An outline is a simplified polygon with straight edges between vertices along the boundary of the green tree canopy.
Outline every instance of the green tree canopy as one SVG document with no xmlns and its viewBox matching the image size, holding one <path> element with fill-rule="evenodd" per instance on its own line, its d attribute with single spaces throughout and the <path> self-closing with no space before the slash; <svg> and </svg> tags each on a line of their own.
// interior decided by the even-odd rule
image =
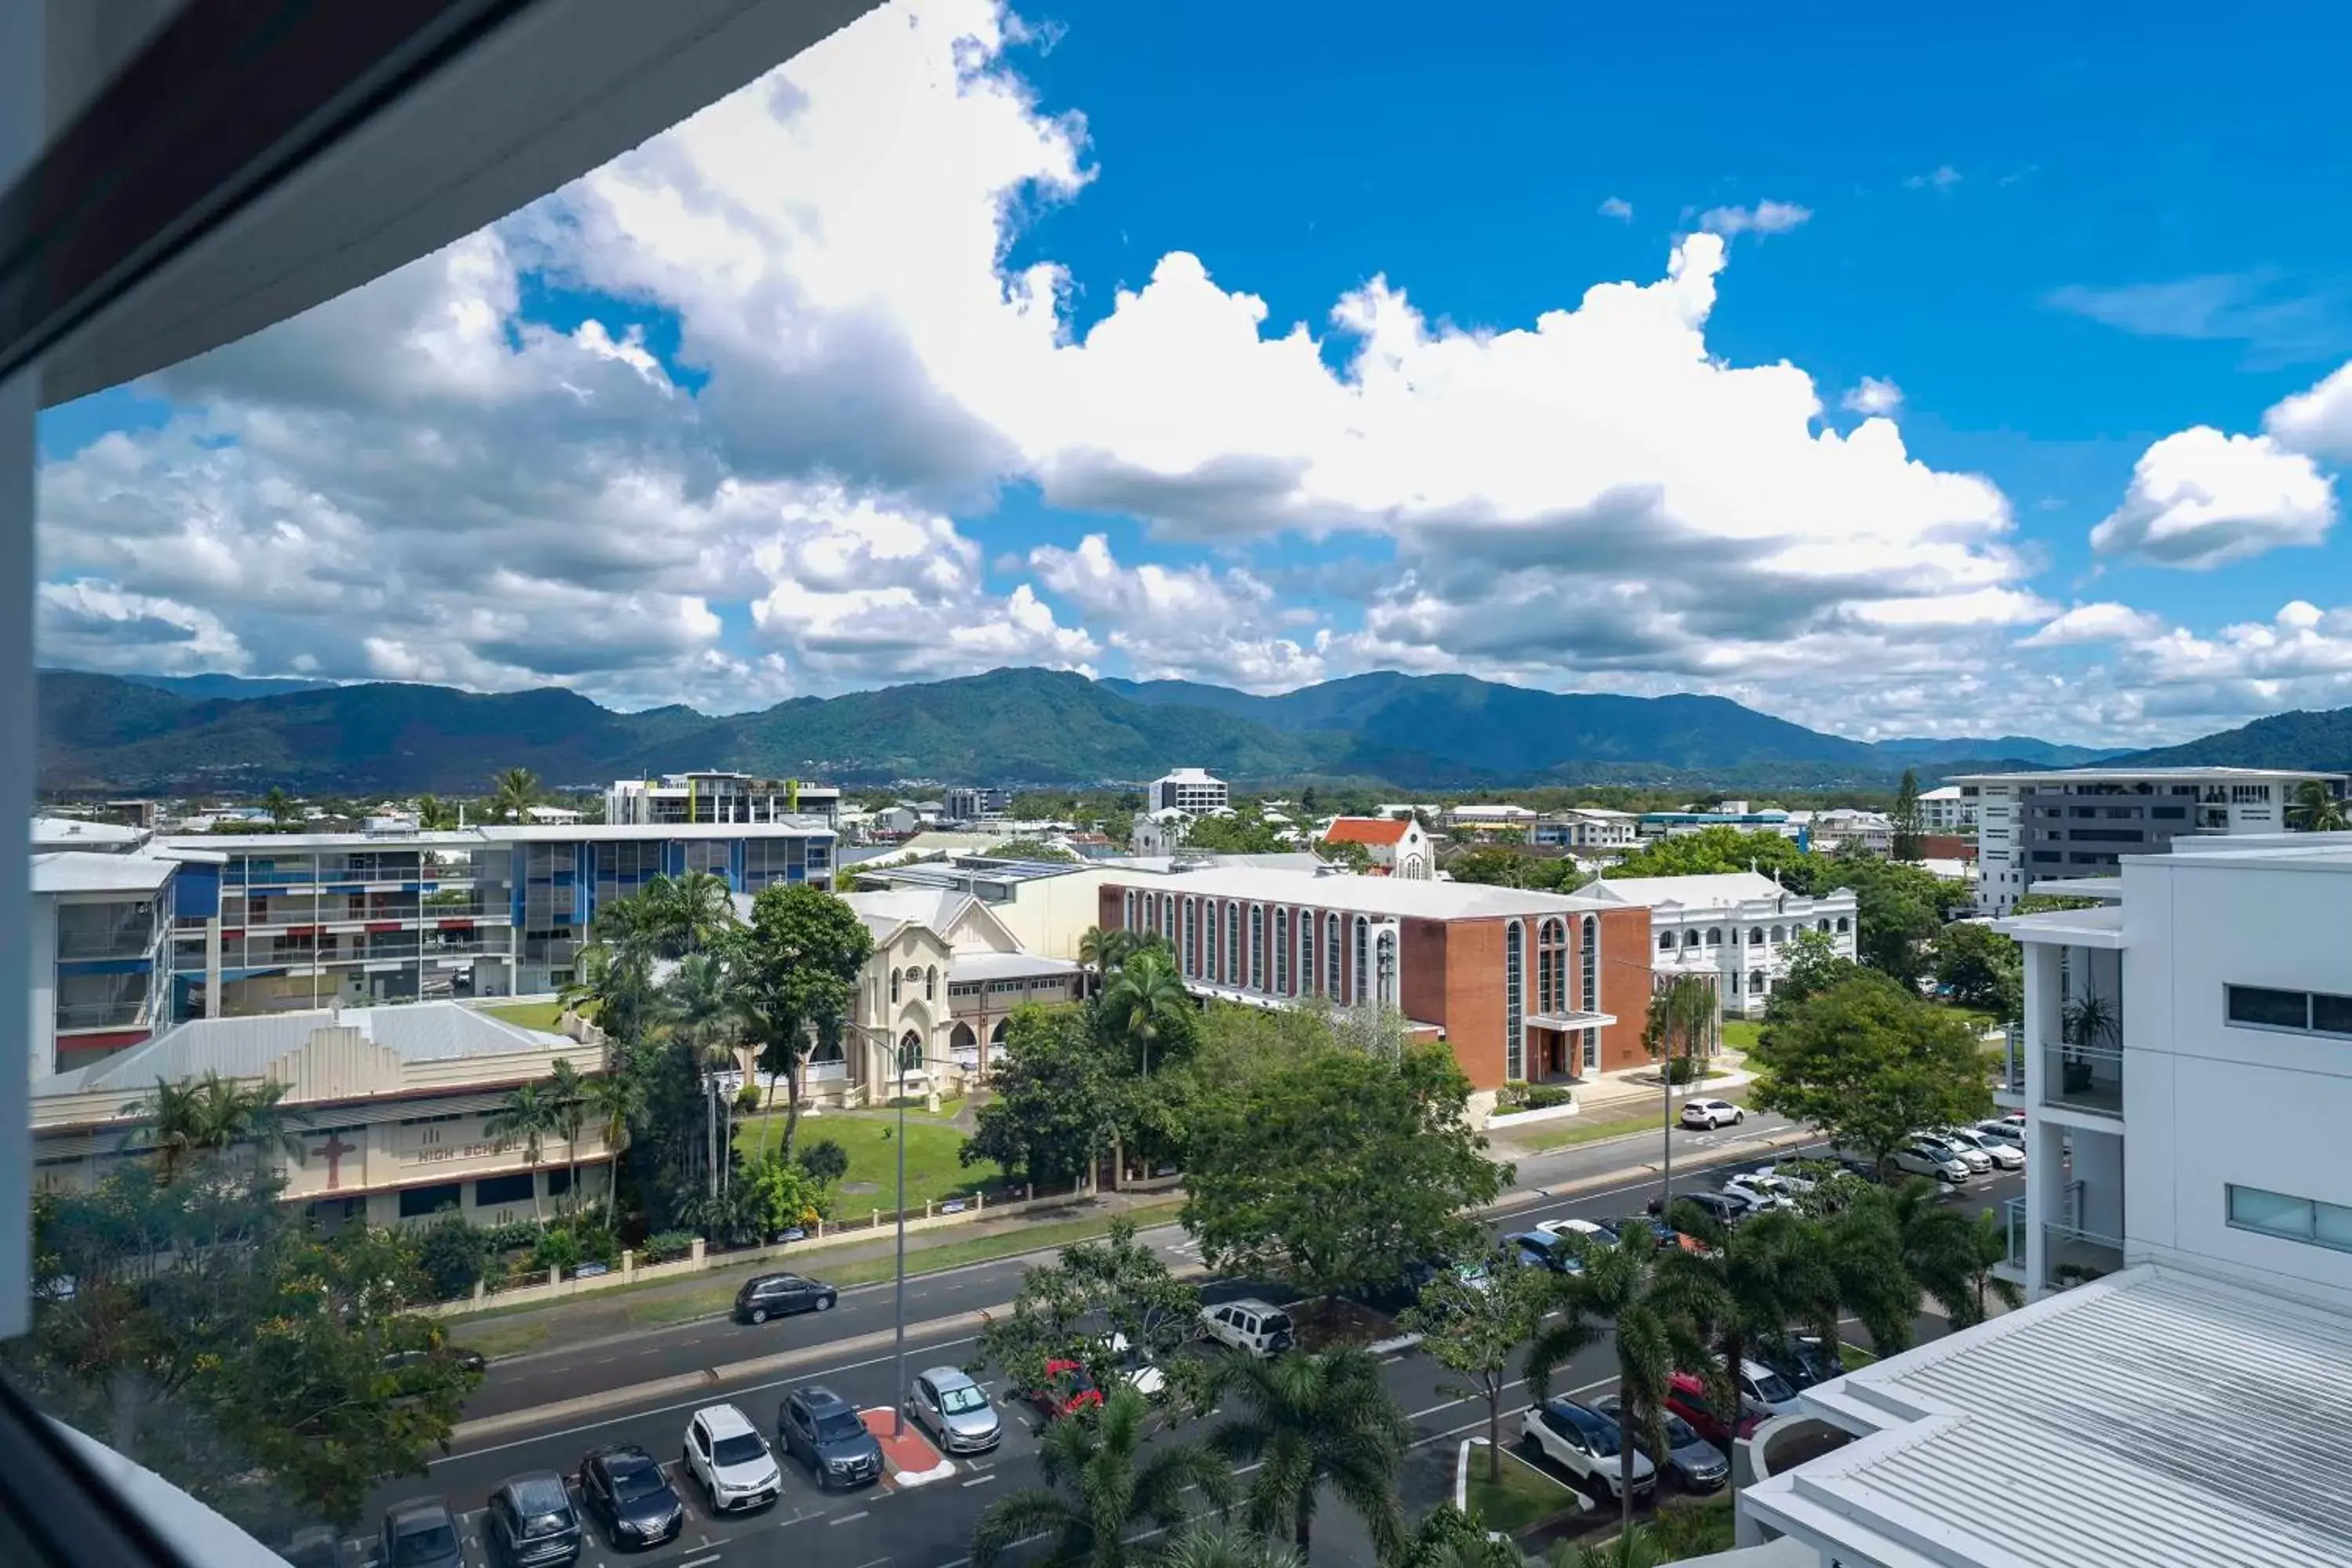
<svg viewBox="0 0 2352 1568">
<path fill-rule="evenodd" d="M 1085 1010 L 1071 1005 L 1051 1009 L 1025 1004 L 1010 1015 L 1003 1041 L 994 1053 L 993 1099 L 978 1110 L 976 1129 L 959 1154 L 965 1165 L 992 1160 L 1039 1186 L 1055 1186 L 1083 1178 L 1116 1135 L 1120 1108 L 1119 1075 L 1113 1053 L 1098 1037 Z"/>
<path fill-rule="evenodd" d="M 1885 974 L 1863 972 L 1805 1001 L 1765 1026 L 1748 1064 L 1759 1069 L 1753 1103 L 1812 1125 L 1842 1145 L 1866 1152 L 1881 1163 L 1921 1129 L 1977 1120 L 1990 1113 L 1990 1094 L 1977 1029 L 1964 1018 L 1927 1005 Z"/>
<path fill-rule="evenodd" d="M 1548 1276 L 1498 1251 L 1485 1258 L 1482 1272 L 1466 1278 L 1459 1268 L 1441 1268 L 1398 1321 L 1400 1328 L 1422 1336 L 1421 1349 L 1441 1366 L 1468 1382 L 1458 1393 L 1484 1400 L 1487 1411 L 1488 1479 L 1498 1481 L 1501 1472 L 1501 1410 L 1504 1395 L 1516 1383 L 1513 1373 L 1518 1352 L 1531 1339 L 1552 1301 Z"/>
<path fill-rule="evenodd" d="M 1448 861 L 1445 869 L 1456 880 L 1543 891 L 1573 892 L 1590 879 L 1567 855 L 1549 855 L 1525 847 L 1494 844 L 1471 848 Z"/>
<path fill-rule="evenodd" d="M 772 883 L 755 897 L 751 929 L 732 947 L 736 1000 L 761 1071 L 768 1076 L 772 1091 L 780 1079 L 786 1088 L 788 1110 L 781 1145 L 781 1158 L 791 1159 L 802 1109 L 801 1063 L 817 1039 L 837 1037 L 852 1010 L 859 974 L 873 951 L 872 936 L 849 905 L 827 890 L 809 883 Z"/>
<path fill-rule="evenodd" d="M 1047 1362 L 1069 1360 L 1086 1367 L 1098 1388 L 1118 1387 L 1125 1368 L 1108 1336 L 1122 1334 L 1131 1349 L 1160 1363 L 1164 1377 L 1153 1402 L 1194 1414 L 1208 1407 L 1210 1362 L 1176 1353 L 1197 1334 L 1201 1296 L 1196 1286 L 1175 1278 L 1159 1254 L 1138 1241 L 1134 1223 L 1122 1217 L 1102 1239 L 1065 1246 L 1055 1263 L 1028 1269 L 1010 1313 L 990 1319 L 979 1339 L 978 1360 L 1000 1372 L 1013 1389 L 1045 1387 Z"/>
<path fill-rule="evenodd" d="M 1958 921 L 1946 927 L 1935 941 L 1936 979 L 1958 1005 L 1981 1009 L 2002 1020 L 2015 1019 L 2021 1013 L 2023 986 L 2021 956 L 2017 942 L 1979 921 Z"/>
<path fill-rule="evenodd" d="M 1925 833 L 1924 814 L 1919 802 L 1920 792 L 1916 770 L 1906 767 L 1901 777 L 1892 817 L 1893 831 L 1890 858 L 1896 862 L 1915 863 L 1922 858 L 1922 840 Z"/>
<path fill-rule="evenodd" d="M 1860 964 L 1840 953 L 1832 935 L 1812 929 L 1800 929 L 1782 953 L 1783 967 L 1768 1000 L 1768 1015 L 1778 1017 L 1807 998 L 1833 987 L 1860 971 Z"/>
<path fill-rule="evenodd" d="M 1719 825 L 1656 839 L 1619 862 L 1609 873 L 1612 877 L 1631 878 L 1730 873 L 1753 868 L 1768 876 L 1779 872 L 1793 890 L 1815 891 L 1811 884 L 1821 858 L 1802 850 L 1794 840 L 1772 830 L 1745 830 L 1727 825 Z"/>
</svg>

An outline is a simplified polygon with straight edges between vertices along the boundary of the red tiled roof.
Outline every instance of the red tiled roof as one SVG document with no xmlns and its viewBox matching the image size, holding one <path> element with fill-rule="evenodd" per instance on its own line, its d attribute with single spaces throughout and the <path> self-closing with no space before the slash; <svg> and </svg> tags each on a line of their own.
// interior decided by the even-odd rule
<svg viewBox="0 0 2352 1568">
<path fill-rule="evenodd" d="M 1368 845 L 1393 846 L 1402 841 L 1410 825 L 1407 821 L 1373 818 L 1339 817 L 1334 820 L 1323 836 L 1326 843 L 1357 843 Z"/>
</svg>

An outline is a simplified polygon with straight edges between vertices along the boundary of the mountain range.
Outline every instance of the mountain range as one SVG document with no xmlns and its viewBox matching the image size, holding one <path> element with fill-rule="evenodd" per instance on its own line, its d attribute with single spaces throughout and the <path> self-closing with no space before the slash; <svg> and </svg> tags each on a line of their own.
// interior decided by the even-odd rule
<svg viewBox="0 0 2352 1568">
<path fill-rule="evenodd" d="M 133 678 L 52 669 L 40 674 L 41 784 L 51 791 L 478 792 L 497 770 L 525 766 L 553 784 L 583 784 L 691 768 L 723 768 L 858 784 L 908 778 L 1049 785 L 1144 781 L 1177 765 L 1201 765 L 1233 780 L 1350 779 L 1413 789 L 1610 782 L 1748 787 L 1885 788 L 1907 767 L 1927 781 L 1970 769 L 2066 766 L 2115 760 L 2352 768 L 2352 712 L 2284 714 L 2179 747 L 2132 754 L 2011 737 L 1859 742 L 1811 730 L 1717 697 L 1557 694 L 1453 676 L 1360 675 L 1267 697 L 1193 682 L 1105 679 L 1034 668 L 1006 668 L 967 678 L 782 702 L 761 711 L 713 717 L 679 705 L 622 714 L 563 689 L 484 695 L 425 685 L 255 681 L 237 677 Z"/>
</svg>

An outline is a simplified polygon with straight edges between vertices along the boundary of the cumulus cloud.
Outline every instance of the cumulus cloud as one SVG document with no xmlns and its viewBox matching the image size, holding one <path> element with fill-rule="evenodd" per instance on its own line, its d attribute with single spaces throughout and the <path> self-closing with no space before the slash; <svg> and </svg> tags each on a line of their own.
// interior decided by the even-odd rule
<svg viewBox="0 0 2352 1568">
<path fill-rule="evenodd" d="M 1940 165 L 1929 172 L 1907 176 L 1903 183 L 1906 189 L 1931 189 L 1944 193 L 1962 182 L 1964 176 L 1951 165 L 1948 163 Z"/>
<path fill-rule="evenodd" d="M 2285 449 L 2339 463 L 2352 462 L 2352 363 L 2347 363 L 2307 391 L 2286 397 L 2264 414 L 2264 432 Z"/>
<path fill-rule="evenodd" d="M 2046 647 L 2109 643 L 2135 644 L 2148 641 L 2166 630 L 2162 618 L 2115 602 L 2077 604 L 2019 642 L 2021 647 Z"/>
<path fill-rule="evenodd" d="M 2100 553 L 2134 556 L 2158 564 L 2207 569 L 2284 546 L 2322 543 L 2337 515 L 2332 485 L 2307 456 L 2286 449 L 2270 436 L 2231 436 L 2201 425 L 2154 443 L 2139 458 L 2122 504 L 2092 530 L 2090 542 Z"/>
<path fill-rule="evenodd" d="M 46 659 L 75 668 L 137 673 L 176 674 L 213 671 L 241 673 L 250 668 L 250 658 L 236 636 L 212 611 L 167 599 L 130 593 L 110 582 L 82 577 L 69 582 L 41 584 L 37 594 L 37 636 Z"/>
<path fill-rule="evenodd" d="M 1904 402 L 1904 392 L 1893 380 L 1864 375 L 1857 385 L 1845 393 L 1841 401 L 1845 409 L 1869 416 L 1893 415 Z"/>
<path fill-rule="evenodd" d="M 1048 545 L 1034 549 L 1028 559 L 1046 590 L 1082 609 L 1089 626 L 1106 631 L 1110 646 L 1126 656 L 1137 678 L 1203 679 L 1259 690 L 1286 689 L 1322 679 L 1327 672 L 1323 651 L 1331 642 L 1328 630 L 1310 635 L 1306 644 L 1281 632 L 1282 622 L 1312 617 L 1282 609 L 1271 586 L 1244 570 L 1214 571 L 1205 566 L 1172 567 L 1149 562 L 1128 567 L 1116 561 L 1104 534 L 1088 534 L 1074 551 Z"/>
<path fill-rule="evenodd" d="M 1813 215 L 1810 208 L 1792 203 L 1765 200 L 1751 207 L 1718 206 L 1702 213 L 1699 221 L 1700 229 L 1728 237 L 1746 233 L 1767 235 L 1789 232 L 1809 221 Z"/>
<path fill-rule="evenodd" d="M 1634 217 L 1634 210 L 1631 203 L 1620 197 L 1612 195 L 1602 200 L 1597 210 L 1599 216 L 1629 222 Z"/>
</svg>

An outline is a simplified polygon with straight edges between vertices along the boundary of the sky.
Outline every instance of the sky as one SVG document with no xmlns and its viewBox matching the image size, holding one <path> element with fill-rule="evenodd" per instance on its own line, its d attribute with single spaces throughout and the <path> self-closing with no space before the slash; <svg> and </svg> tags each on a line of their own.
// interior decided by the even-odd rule
<svg viewBox="0 0 2352 1568">
<path fill-rule="evenodd" d="M 2351 14 L 2292 4 L 2245 27 L 2181 5 L 1973 8 L 1969 19 L 1692 3 L 1667 13 L 1551 0 L 1497 0 L 1457 19 L 1399 4 L 888 3 L 740 92 L 488 229 L 260 334 L 43 416 L 38 636 L 45 662 L 90 669 L 439 681 L 488 691 L 558 683 L 623 709 L 683 701 L 709 712 L 1022 664 L 1278 690 L 1368 670 L 1455 671 L 1555 690 L 1714 693 L 1853 737 L 2024 734 L 2093 744 L 2164 743 L 2286 709 L 2352 705 L 2352 561 L 2340 521 L 2352 451 L 2352 208 L 2343 200 Z"/>
</svg>

